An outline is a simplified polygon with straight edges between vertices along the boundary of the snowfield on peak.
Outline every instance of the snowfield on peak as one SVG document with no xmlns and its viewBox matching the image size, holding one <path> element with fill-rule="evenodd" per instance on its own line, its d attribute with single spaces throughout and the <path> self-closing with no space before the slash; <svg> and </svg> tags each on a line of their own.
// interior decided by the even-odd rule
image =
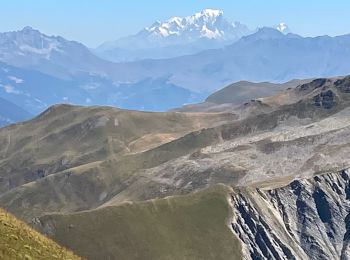
<svg viewBox="0 0 350 260">
<path fill-rule="evenodd" d="M 224 12 L 221 10 L 209 9 L 205 9 L 202 11 L 186 17 L 181 17 L 175 16 L 163 22 L 157 21 L 151 27 L 147 27 L 140 31 L 137 35 L 152 39 L 155 37 L 164 38 L 175 35 L 182 38 L 181 41 L 186 42 L 190 42 L 198 40 L 200 38 L 223 40 L 236 40 L 244 35 L 248 34 L 250 32 L 248 27 L 238 22 L 230 22 L 223 17 Z M 168 42 L 164 45 L 170 44 Z"/>
<path fill-rule="evenodd" d="M 289 33 L 290 33 L 290 29 L 288 25 L 286 23 L 283 22 L 279 23 L 276 27 L 276 29 L 282 33 L 286 34 Z"/>
<path fill-rule="evenodd" d="M 150 26 L 143 29 L 134 35 L 124 37 L 112 42 L 105 42 L 94 51 L 103 58 L 118 62 L 151 58 L 168 58 L 182 55 L 193 54 L 202 50 L 222 47 L 228 44 L 232 43 L 249 34 L 254 33 L 247 26 L 239 22 L 232 22 L 226 19 L 222 10 L 210 9 L 205 9 L 192 15 L 184 17 L 174 16 L 165 21 L 156 21 Z"/>
<path fill-rule="evenodd" d="M 183 18 L 179 17 L 173 17 L 164 22 L 157 22 L 153 24 L 150 28 L 145 28 L 144 30 L 155 36 L 164 37 L 168 37 L 169 35 L 173 35 L 192 34 L 187 36 L 193 40 L 197 37 L 204 37 L 211 39 L 215 38 L 216 39 L 223 38 L 225 34 L 222 27 L 231 27 L 235 28 L 238 24 L 228 22 L 222 18 L 224 12 L 220 10 L 206 9 L 201 12 Z M 196 37 L 190 37 L 195 35 Z"/>
</svg>

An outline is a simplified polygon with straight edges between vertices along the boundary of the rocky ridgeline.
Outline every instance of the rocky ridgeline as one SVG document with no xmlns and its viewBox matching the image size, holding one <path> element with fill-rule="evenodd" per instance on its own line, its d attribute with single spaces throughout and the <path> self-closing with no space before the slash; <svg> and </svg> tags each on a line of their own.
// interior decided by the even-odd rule
<svg viewBox="0 0 350 260">
<path fill-rule="evenodd" d="M 266 191 L 258 189 L 254 190 L 243 189 L 232 195 L 232 203 L 233 212 L 232 229 L 242 241 L 245 259 L 349 259 L 350 255 L 350 202 L 349 171 L 343 171 L 337 174 L 326 174 L 306 180 L 296 180 L 285 187 Z"/>
</svg>

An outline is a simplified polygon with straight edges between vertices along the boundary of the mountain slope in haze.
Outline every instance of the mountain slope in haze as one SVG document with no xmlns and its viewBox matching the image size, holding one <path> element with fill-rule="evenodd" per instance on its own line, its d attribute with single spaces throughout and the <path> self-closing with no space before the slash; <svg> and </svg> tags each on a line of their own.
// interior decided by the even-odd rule
<svg viewBox="0 0 350 260">
<path fill-rule="evenodd" d="M 29 119 L 32 115 L 20 107 L 0 97 L 0 127 L 8 124 Z"/>
<path fill-rule="evenodd" d="M 128 109 L 163 111 L 192 102 L 199 102 L 204 95 L 183 88 L 168 81 L 167 75 L 154 79 L 152 74 L 147 73 L 147 68 L 143 67 L 133 69 L 125 68 L 123 64 L 115 64 L 99 58 L 81 43 L 67 40 L 59 36 L 48 36 L 30 27 L 26 27 L 19 31 L 0 33 L 0 59 L 1 63 L 0 80 L 2 96 L 18 105 L 22 105 L 25 109 L 34 114 L 41 112 L 49 106 L 58 103 L 71 103 L 81 105 L 111 105 Z"/>
<path fill-rule="evenodd" d="M 350 55 L 348 47 L 350 40 L 350 36 L 346 35 L 334 37 L 324 36 L 306 38 L 293 34 L 284 34 L 272 28 L 262 28 L 255 33 L 244 37 L 231 45 L 221 49 L 209 50 L 197 54 L 162 60 L 150 60 L 124 64 L 131 70 L 137 66 L 144 67 L 156 78 L 162 75 L 170 76 L 169 82 L 191 90 L 212 92 L 223 86 L 243 80 L 257 82 L 285 82 L 293 79 L 323 77 L 347 75 L 350 69 L 347 61 Z"/>
<path fill-rule="evenodd" d="M 200 102 L 206 95 L 205 93 L 196 93 L 184 88 L 175 85 L 171 83 L 165 78 L 151 79 L 153 78 L 148 78 L 135 83 L 129 83 L 121 84 L 110 92 L 114 93 L 110 96 L 110 100 L 120 108 L 129 109 L 135 109 L 145 111 L 157 111 L 159 112 L 166 111 L 175 107 L 180 104 L 184 105 L 186 104 Z"/>
<path fill-rule="evenodd" d="M 122 64 L 116 64 L 103 60 L 92 54 L 88 48 L 77 42 L 67 40 L 59 36 L 48 36 L 30 27 L 26 27 L 19 31 L 0 33 L 0 96 L 18 105 L 33 114 L 38 114 L 51 105 L 58 103 L 71 103 L 81 105 L 109 105 L 131 109 L 159 111 L 163 111 L 192 102 L 199 102 L 204 95 L 183 88 L 168 81 L 168 76 L 154 78 L 143 65 L 130 69 Z"/>
<path fill-rule="evenodd" d="M 80 83 L 61 79 L 33 70 L 29 70 L 16 67 L 4 63 L 0 63 L 0 97 L 1 97 L 19 106 L 20 106 L 34 115 L 39 113 L 46 109 L 49 106 L 56 103 L 69 102 L 73 102 L 79 104 L 86 104 L 86 99 L 92 99 L 92 96 L 82 87 L 89 82 L 80 81 Z"/>
<path fill-rule="evenodd" d="M 12 66 L 0 62 L 0 97 L 20 106 L 34 115 L 39 113 L 46 109 L 50 106 L 59 103 L 70 103 L 80 105 L 108 105 L 131 109 L 157 111 L 165 111 L 178 106 L 181 106 L 187 103 L 198 102 L 205 97 L 201 94 L 198 94 L 169 83 L 166 78 L 152 79 L 145 79 L 139 82 L 133 83 L 116 84 L 112 80 L 96 75 L 85 75 L 87 74 L 76 75 L 70 79 L 63 79 L 55 77 L 30 69 L 25 69 Z M 16 119 L 10 122 L 15 122 L 19 120 Z"/>
<path fill-rule="evenodd" d="M 18 259 L 62 259 L 66 260 L 81 259 L 78 257 L 71 252 L 65 249 L 43 235 L 40 234 L 12 215 L 0 208 L 0 255 L 1 259 L 15 260 Z"/>
<path fill-rule="evenodd" d="M 33 69 L 52 76 L 63 78 L 69 81 L 75 86 L 70 90 L 85 98 L 79 104 L 105 104 L 118 106 L 118 103 L 135 104 L 133 100 L 134 93 L 138 93 L 138 98 L 143 95 L 146 87 L 151 89 L 150 95 L 158 97 L 153 104 L 143 104 L 138 107 L 134 105 L 126 108 L 142 109 L 142 107 L 152 107 L 167 96 L 162 94 L 156 95 L 160 81 L 163 93 L 170 93 L 180 98 L 177 107 L 190 102 L 198 102 L 203 94 L 212 92 L 223 86 L 242 80 L 247 80 L 257 82 L 267 81 L 274 82 L 283 82 L 297 78 L 310 78 L 330 76 L 346 75 L 349 71 L 348 61 L 350 54 L 347 47 L 350 40 L 349 35 L 333 37 L 325 36 L 305 38 L 294 34 L 284 34 L 273 28 L 262 28 L 255 33 L 244 37 L 225 48 L 208 50 L 195 54 L 168 59 L 154 60 L 146 60 L 124 63 L 115 63 L 102 60 L 91 53 L 85 46 L 53 36 L 47 36 L 33 29 L 27 28 L 21 31 L 1 34 L 0 49 L 0 60 L 16 66 Z M 52 42 L 57 42 L 49 57 L 44 55 Z M 126 93 L 122 86 L 130 86 L 130 93 Z M 130 96 L 130 102 L 123 100 L 123 95 Z M 191 92 L 184 95 L 183 89 L 187 89 Z M 23 45 L 32 47 L 20 50 Z M 149 82 L 156 84 L 149 87 Z M 12 54 L 20 52 L 25 55 Z M 62 96 L 71 99 L 75 99 L 69 96 Z M 16 42 L 16 37 L 22 41 Z M 167 102 L 172 101 L 169 96 Z M 43 101 L 48 104 L 53 103 Z"/>
<path fill-rule="evenodd" d="M 118 62 L 146 59 L 151 59 L 168 58 L 196 53 L 206 49 L 218 48 L 238 40 L 243 36 L 251 33 L 248 27 L 238 22 L 233 23 L 226 20 L 223 15 L 223 11 L 212 9 L 206 9 L 187 17 L 173 17 L 163 22 L 157 21 L 152 25 L 143 29 L 137 34 L 119 39 L 113 42 L 108 42 L 103 44 L 96 49 L 95 53 L 106 59 Z"/>
<path fill-rule="evenodd" d="M 15 66 L 30 69 L 34 69 L 53 76 L 68 79 L 73 74 L 86 71 L 93 73 L 98 73 L 102 72 L 104 67 L 108 66 L 108 62 L 102 60 L 92 54 L 83 44 L 73 41 L 69 41 L 59 36 L 48 36 L 28 26 L 19 31 L 8 32 L 0 33 L 0 61 Z"/>
<path fill-rule="evenodd" d="M 303 259 L 316 259 L 320 256 L 337 260 L 347 250 L 346 223 L 347 206 L 346 198 L 347 186 L 346 177 L 336 180 L 332 177 L 337 187 L 321 179 L 310 180 L 317 175 L 342 172 L 350 167 L 349 153 L 350 115 L 350 77 L 316 79 L 270 96 L 247 102 L 227 113 L 148 113 L 96 107 L 54 106 L 33 120 L 0 129 L 0 205 L 24 219 L 67 246 L 96 258 L 117 253 L 134 254 L 129 257 L 137 258 L 137 253 L 162 259 L 171 257 L 154 246 L 152 239 L 157 238 L 164 247 L 174 244 L 180 258 L 185 253 L 201 259 L 202 251 L 210 247 L 211 241 L 218 240 L 218 250 L 212 248 L 213 255 L 208 254 L 212 259 L 237 255 L 232 250 L 241 246 L 243 258 L 254 259 L 254 254 L 268 258 L 272 255 L 286 258 L 295 255 Z M 225 184 L 224 195 L 212 205 L 217 195 L 203 190 L 212 188 L 218 184 Z M 281 200 L 286 202 L 278 204 L 279 198 L 273 193 L 281 187 L 287 187 Z M 100 243 L 90 244 L 99 230 L 107 231 L 99 233 Z M 339 205 L 331 207 L 331 198 L 339 198 Z M 335 248 L 322 248 L 321 244 L 330 242 Z M 194 194 L 211 194 L 202 199 Z M 305 230 L 303 223 L 309 219 L 309 224 Z M 184 243 L 178 237 L 189 237 Z M 191 222 L 190 227 L 186 226 L 185 218 Z M 159 226 L 153 224 L 152 220 L 159 220 Z M 306 216 L 300 218 L 299 212 L 305 212 Z M 209 227 L 203 234 L 202 225 Z M 217 238 L 220 232 L 226 239 Z M 326 207 L 327 214 L 319 213 Z M 227 205 L 231 208 L 228 212 L 224 210 Z M 122 236 L 130 239 L 121 241 Z M 227 223 L 223 217 L 225 211 Z M 232 247 L 226 245 L 231 241 Z"/>
<path fill-rule="evenodd" d="M 167 82 L 167 77 L 160 78 L 153 80 L 151 74 L 141 73 L 136 70 L 125 69 L 120 65 L 105 61 L 92 54 L 89 49 L 82 44 L 74 41 L 69 41 L 59 36 L 48 36 L 30 27 L 26 27 L 19 31 L 0 33 L 0 59 L 1 63 L 0 80 L 2 96 L 15 103 L 23 106 L 32 113 L 37 114 L 53 104 L 65 102 L 83 105 L 111 105 L 131 109 L 162 111 L 191 102 L 198 102 L 202 96 L 176 85 Z M 120 75 L 132 75 L 132 80 L 123 80 Z M 142 100 L 143 96 L 148 98 Z"/>
</svg>

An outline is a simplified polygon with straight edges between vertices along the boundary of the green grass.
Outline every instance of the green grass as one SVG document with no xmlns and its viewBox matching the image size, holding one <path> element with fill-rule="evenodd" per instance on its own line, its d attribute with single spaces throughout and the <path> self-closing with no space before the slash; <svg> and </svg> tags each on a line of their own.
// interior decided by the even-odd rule
<svg viewBox="0 0 350 260">
<path fill-rule="evenodd" d="M 41 218 L 41 222 L 54 228 L 53 239 L 67 245 L 81 255 L 89 259 L 140 259 L 144 260 L 150 259 L 154 260 L 159 259 L 241 259 L 241 247 L 239 241 L 230 230 L 227 223 L 230 211 L 227 199 L 229 190 L 226 186 L 218 185 L 208 189 L 194 194 L 135 203 L 126 203 L 119 206 L 113 206 L 96 210 L 67 215 L 49 215 Z"/>
<path fill-rule="evenodd" d="M 71 260 L 80 259 L 71 252 L 60 246 L 51 240 L 35 231 L 21 221 L 17 219 L 12 215 L 0 208 L 0 259 L 9 260 L 26 259 L 24 260 L 50 259 Z"/>
</svg>

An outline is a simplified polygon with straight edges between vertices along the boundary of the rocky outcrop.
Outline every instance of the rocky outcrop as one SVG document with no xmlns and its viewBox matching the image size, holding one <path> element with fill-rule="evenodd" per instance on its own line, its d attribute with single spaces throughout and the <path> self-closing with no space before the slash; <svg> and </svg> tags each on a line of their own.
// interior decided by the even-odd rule
<svg viewBox="0 0 350 260">
<path fill-rule="evenodd" d="M 342 171 L 341 173 L 316 176 L 308 180 L 295 180 L 286 187 L 269 190 L 255 190 L 243 189 L 232 195 L 232 206 L 233 212 L 232 229 L 242 241 L 245 259 L 350 259 L 350 202 L 349 171 Z"/>
</svg>

